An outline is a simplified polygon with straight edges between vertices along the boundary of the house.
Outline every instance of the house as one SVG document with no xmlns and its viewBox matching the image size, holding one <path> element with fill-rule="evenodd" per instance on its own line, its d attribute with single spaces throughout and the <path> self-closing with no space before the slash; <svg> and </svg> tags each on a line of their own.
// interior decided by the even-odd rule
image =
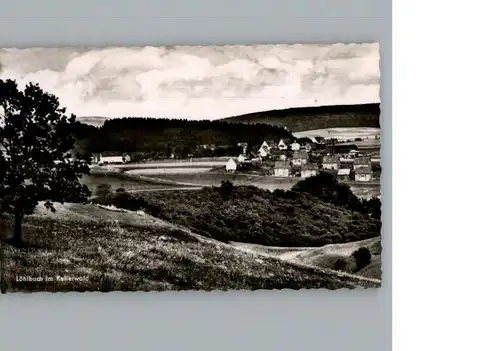
<svg viewBox="0 0 500 351">
<path fill-rule="evenodd" d="M 278 149 L 281 150 L 286 150 L 287 148 L 287 146 L 283 140 L 284 139 L 281 139 L 278 144 Z"/>
<path fill-rule="evenodd" d="M 237 163 L 232 159 L 234 158 L 230 158 L 226 164 L 226 171 L 230 172 L 234 172 L 237 168 Z"/>
<path fill-rule="evenodd" d="M 258 151 L 259 156 L 262 158 L 267 157 L 269 153 L 268 149 L 265 148 L 261 146 L 261 147 Z"/>
<path fill-rule="evenodd" d="M 316 144 L 325 144 L 325 138 L 320 136 L 315 136 L 317 137 L 312 137 L 311 140 Z"/>
<path fill-rule="evenodd" d="M 310 152 L 312 149 L 313 148 L 311 143 L 306 143 L 304 146 L 304 148 L 306 152 Z"/>
<path fill-rule="evenodd" d="M 244 154 L 240 154 L 237 159 L 237 160 L 239 163 L 243 163 L 245 160 L 246 159 Z"/>
<path fill-rule="evenodd" d="M 277 147 L 276 143 L 271 141 L 267 142 L 268 141 L 264 141 L 261 146 L 261 149 L 265 149 L 266 152 L 268 152 L 272 149 Z"/>
<path fill-rule="evenodd" d="M 296 151 L 300 149 L 300 144 L 296 142 L 295 142 L 291 144 L 291 150 Z"/>
<path fill-rule="evenodd" d="M 351 169 L 346 168 L 342 168 L 338 170 L 337 174 L 337 178 L 338 180 L 342 180 L 346 181 L 350 180 L 350 175 Z"/>
<path fill-rule="evenodd" d="M 107 164 L 123 164 L 124 162 L 124 156 L 102 156 L 102 154 L 94 154 L 92 157 L 91 163 L 96 164 L 102 165 Z"/>
<path fill-rule="evenodd" d="M 124 163 L 123 156 L 104 156 L 100 158 L 100 164 L 120 164 Z"/>
<path fill-rule="evenodd" d="M 104 156 L 100 158 L 99 164 L 120 164 L 124 163 L 123 156 Z"/>
<path fill-rule="evenodd" d="M 278 144 L 277 143 L 273 141 L 269 141 L 268 144 L 270 150 L 275 149 L 279 148 L 278 147 Z"/>
<path fill-rule="evenodd" d="M 291 173 L 291 168 L 289 164 L 287 162 L 283 161 L 279 161 L 275 163 L 273 172 L 274 176 L 281 177 L 289 177 Z"/>
<path fill-rule="evenodd" d="M 324 169 L 333 170 L 338 170 L 339 168 L 339 159 L 338 155 L 326 155 L 328 156 L 324 156 L 322 160 L 322 164 Z"/>
<path fill-rule="evenodd" d="M 362 181 L 360 182 L 367 181 L 371 181 L 373 177 L 373 174 L 371 168 L 359 168 L 355 170 L 355 181 Z"/>
<path fill-rule="evenodd" d="M 353 169 L 355 170 L 359 168 L 371 168 L 371 164 L 370 157 L 358 157 L 353 159 Z"/>
<path fill-rule="evenodd" d="M 301 178 L 306 178 L 317 175 L 319 171 L 317 164 L 315 164 L 309 163 L 311 164 L 305 164 L 301 169 Z"/>
<path fill-rule="evenodd" d="M 292 164 L 298 166 L 306 164 L 308 160 L 308 155 L 306 151 L 299 150 L 294 152 L 292 160 Z"/>
</svg>

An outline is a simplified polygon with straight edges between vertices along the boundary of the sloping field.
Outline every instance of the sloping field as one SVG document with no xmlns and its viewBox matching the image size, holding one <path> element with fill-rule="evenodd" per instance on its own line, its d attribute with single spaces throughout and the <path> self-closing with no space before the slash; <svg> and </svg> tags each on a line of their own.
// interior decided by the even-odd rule
<svg viewBox="0 0 500 351">
<path fill-rule="evenodd" d="M 198 235 L 182 227 L 159 220 L 140 212 L 133 212 L 91 205 L 57 204 L 55 214 L 39 207 L 34 215 L 27 218 L 24 227 L 25 236 L 30 245 L 29 251 L 8 246 L 4 248 L 6 260 L 5 275 L 11 291 L 48 291 L 177 290 L 275 289 L 326 288 L 330 289 L 380 286 L 380 281 L 361 278 L 327 269 L 321 269 L 298 263 L 289 262 L 257 252 L 251 252 Z M 41 282 L 16 282 L 16 276 L 44 277 Z M 75 277 L 80 280 L 59 281 L 56 276 Z M 53 281 L 45 278 L 52 277 Z"/>
<path fill-rule="evenodd" d="M 358 138 L 369 141 L 375 141 L 375 138 L 380 136 L 381 128 L 357 127 L 350 128 L 331 128 L 311 130 L 304 131 L 292 133 L 296 138 L 307 137 L 322 137 L 328 139 L 335 138 L 340 141 L 351 140 Z"/>
<path fill-rule="evenodd" d="M 355 271 L 355 263 L 351 256 L 353 252 L 362 247 L 368 248 L 372 254 L 372 258 L 369 265 L 356 272 L 356 275 L 374 279 L 381 279 L 381 262 L 380 258 L 381 252 L 381 238 L 378 237 L 344 244 L 333 244 L 315 248 L 301 247 L 296 248 L 290 247 L 286 248 L 282 247 L 272 247 L 260 245 L 241 243 L 230 243 L 243 251 L 258 253 L 281 259 L 286 261 L 314 267 L 323 268 L 335 269 L 340 258 L 346 262 L 345 271 Z"/>
</svg>

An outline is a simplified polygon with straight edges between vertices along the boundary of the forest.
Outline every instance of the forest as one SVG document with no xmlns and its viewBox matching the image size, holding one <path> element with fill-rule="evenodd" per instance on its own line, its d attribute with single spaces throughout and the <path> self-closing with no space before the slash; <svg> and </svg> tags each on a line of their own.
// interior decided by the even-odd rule
<svg viewBox="0 0 500 351">
<path fill-rule="evenodd" d="M 373 103 L 371 104 L 347 105 L 317 106 L 303 107 L 275 110 L 252 113 L 223 119 L 231 123 L 252 124 L 263 123 L 285 128 L 292 132 L 330 128 L 361 127 L 369 127 L 380 128 L 380 103 Z"/>
<path fill-rule="evenodd" d="M 134 211 L 143 210 L 155 217 L 187 227 L 200 234 L 224 242 L 233 241 L 275 246 L 317 246 L 350 242 L 372 238 L 380 235 L 381 225 L 380 216 L 381 204 L 379 199 L 361 200 L 356 197 L 347 185 L 335 181 L 326 173 L 297 183 L 291 191 L 277 190 L 272 192 L 251 186 L 236 186 L 226 181 L 218 187 L 206 187 L 200 190 L 159 192 L 131 194 L 125 192 L 101 194 L 95 201 L 103 205 L 110 205 Z"/>
<path fill-rule="evenodd" d="M 282 128 L 264 124 L 242 125 L 219 121 L 201 121 L 170 119 L 128 117 L 108 120 L 99 128 L 78 122 L 75 126 L 74 134 L 77 140 L 75 149 L 82 154 L 88 156 L 94 153 L 127 153 L 136 158 L 158 158 L 169 157 L 173 152 L 177 157 L 184 158 L 190 156 L 196 157 L 233 156 L 242 150 L 236 146 L 238 142 L 247 142 L 250 147 L 261 144 L 263 140 L 273 140 L 277 142 L 280 138 L 289 139 L 293 138 L 290 132 Z"/>
</svg>

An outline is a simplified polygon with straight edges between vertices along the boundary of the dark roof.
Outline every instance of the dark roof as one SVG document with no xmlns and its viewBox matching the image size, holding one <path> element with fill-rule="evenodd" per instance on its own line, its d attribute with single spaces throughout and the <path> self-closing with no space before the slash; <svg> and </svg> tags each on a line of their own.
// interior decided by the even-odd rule
<svg viewBox="0 0 500 351">
<path fill-rule="evenodd" d="M 343 144 L 339 145 L 335 145 L 335 147 L 334 147 L 336 152 L 341 151 L 347 151 L 354 150 L 358 150 L 358 149 L 357 145 L 353 144 Z"/>
<path fill-rule="evenodd" d="M 369 165 L 371 164 L 370 157 L 358 157 L 354 159 L 354 164 L 356 165 L 360 165 L 364 164 L 365 165 Z"/>
<path fill-rule="evenodd" d="M 277 169 L 286 169 L 290 168 L 289 164 L 287 162 L 283 161 L 279 161 L 275 163 L 274 168 Z"/>
<path fill-rule="evenodd" d="M 338 155 L 328 155 L 323 157 L 323 164 L 333 163 L 337 163 L 338 161 Z"/>
<path fill-rule="evenodd" d="M 302 166 L 301 170 L 317 170 L 319 169 L 317 164 L 313 163 L 308 163 L 310 164 L 304 164 L 306 165 Z"/>
<path fill-rule="evenodd" d="M 293 158 L 300 159 L 307 159 L 308 157 L 308 155 L 306 151 L 300 150 L 295 150 L 293 154 Z"/>
<path fill-rule="evenodd" d="M 359 168 L 355 170 L 355 173 L 358 174 L 371 174 L 372 172 L 370 168 Z"/>
</svg>

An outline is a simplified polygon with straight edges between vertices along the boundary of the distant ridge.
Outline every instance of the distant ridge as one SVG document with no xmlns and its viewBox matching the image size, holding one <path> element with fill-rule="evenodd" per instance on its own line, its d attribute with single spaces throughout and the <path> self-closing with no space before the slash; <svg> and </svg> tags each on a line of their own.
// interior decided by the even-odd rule
<svg viewBox="0 0 500 351">
<path fill-rule="evenodd" d="M 232 123 L 239 123 L 250 124 L 263 123 L 281 127 L 285 127 L 291 132 L 295 132 L 318 129 L 341 127 L 371 127 L 380 128 L 380 103 L 369 103 L 371 104 L 347 105 L 331 105 L 315 107 L 301 107 L 266 111 L 246 114 L 222 119 L 224 121 Z"/>
<path fill-rule="evenodd" d="M 83 117 L 78 117 L 75 119 L 81 123 L 91 125 L 95 127 L 100 127 L 110 118 L 99 116 L 81 116 Z"/>
</svg>

